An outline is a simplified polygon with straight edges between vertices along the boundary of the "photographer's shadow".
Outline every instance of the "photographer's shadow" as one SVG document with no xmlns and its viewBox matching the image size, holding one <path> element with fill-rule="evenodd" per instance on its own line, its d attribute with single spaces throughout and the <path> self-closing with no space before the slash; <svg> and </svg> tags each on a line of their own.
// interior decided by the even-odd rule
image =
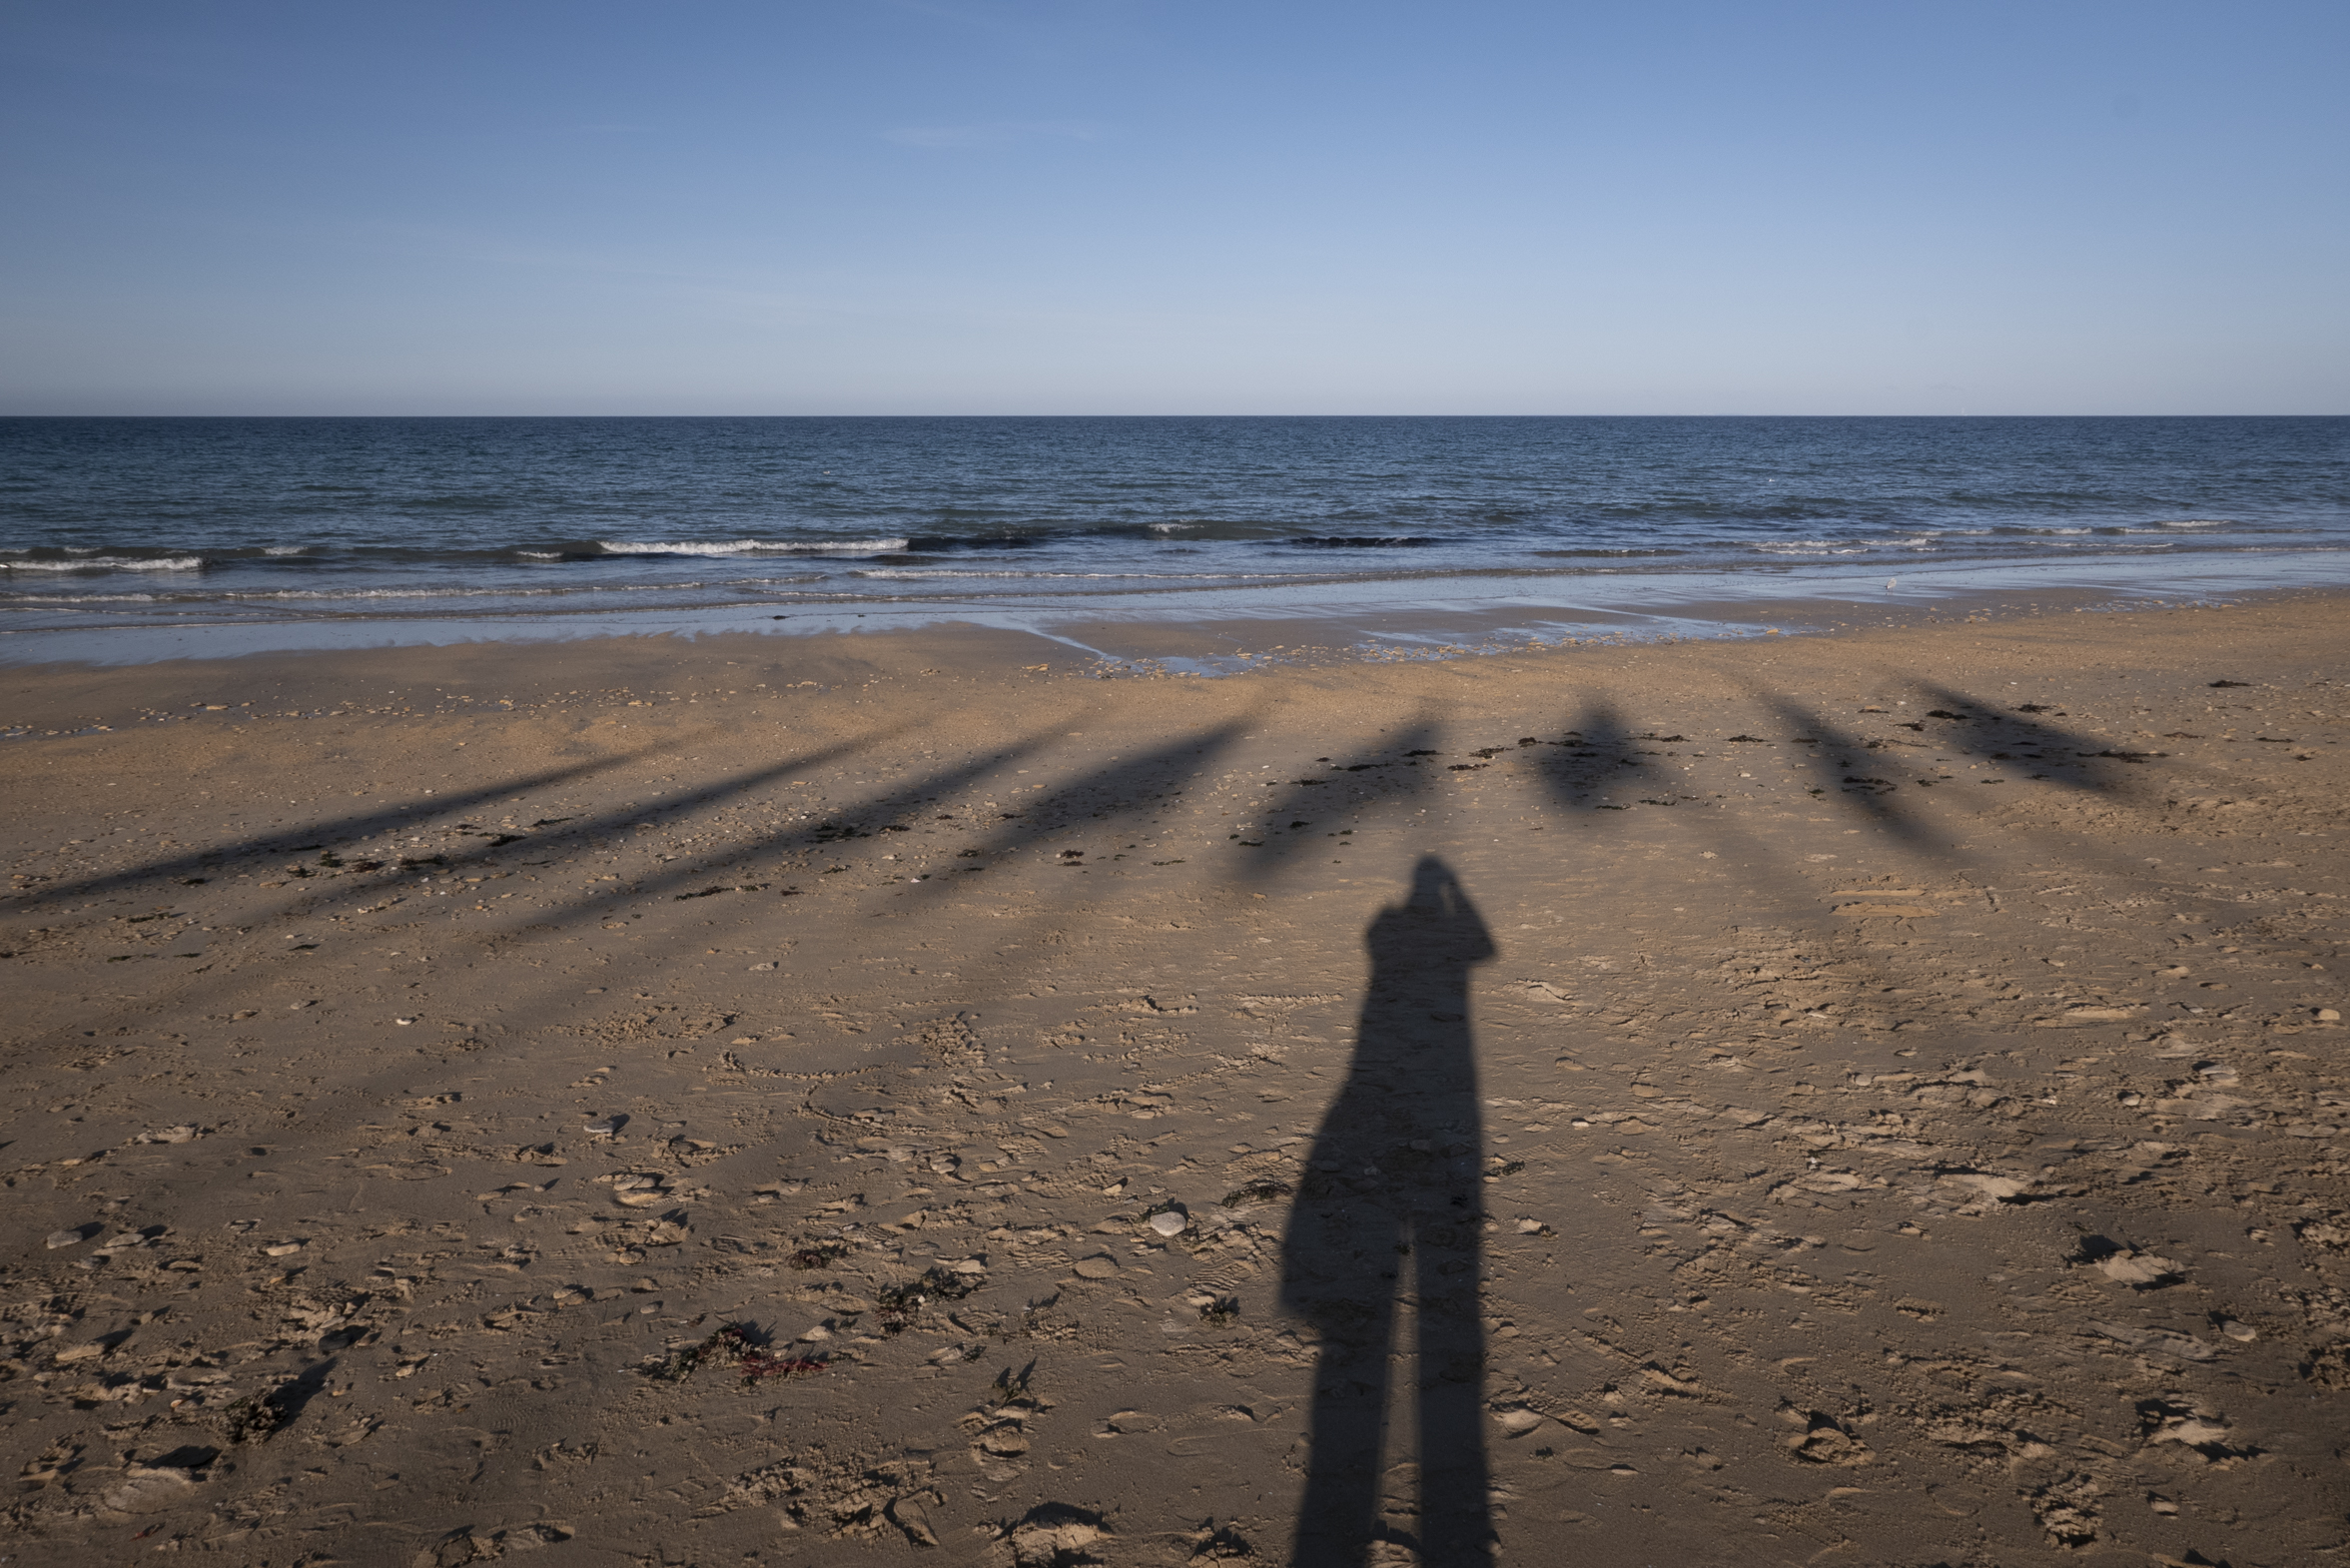
<svg viewBox="0 0 2350 1568">
<path fill-rule="evenodd" d="M 1429 1568 L 1490 1564 L 1494 1559 L 1483 1426 L 1481 1129 L 1468 994 L 1471 968 L 1496 956 L 1490 933 L 1448 867 L 1429 856 L 1418 863 L 1407 899 L 1382 911 L 1365 932 L 1372 965 L 1347 1080 L 1319 1128 L 1284 1240 L 1282 1304 L 1319 1330 L 1308 1478 L 1291 1560 L 1296 1568 L 1348 1568 L 1366 1563 L 1375 1540 L 1407 1544 Z M 1417 1464 L 1416 1495 L 1381 1508 L 1382 1471 L 1392 1370 L 1409 1369 L 1408 1406 L 1417 1442 L 1394 1457 Z M 1399 1307 L 1409 1341 L 1395 1342 Z"/>
</svg>

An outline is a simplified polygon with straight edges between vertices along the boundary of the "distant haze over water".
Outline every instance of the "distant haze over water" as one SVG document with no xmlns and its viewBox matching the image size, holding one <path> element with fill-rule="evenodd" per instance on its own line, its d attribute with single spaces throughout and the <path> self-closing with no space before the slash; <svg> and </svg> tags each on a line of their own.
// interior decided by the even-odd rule
<svg viewBox="0 0 2350 1568">
<path fill-rule="evenodd" d="M 1223 618 L 1340 611 L 1350 601 L 1575 605 L 1601 584 L 1612 605 L 1687 598 L 1698 578 L 1754 599 L 1835 578 L 2109 564 L 2152 586 L 2223 566 L 2235 581 L 2332 579 L 2350 565 L 2350 419 L 2335 417 L 1881 418 L 1509 417 L 581 417 L 577 418 L 9 418 L 0 430 L 0 657 L 89 657 L 82 633 L 179 630 L 172 652 L 242 648 L 524 634 L 830 623 L 851 615 L 995 621 Z"/>
</svg>

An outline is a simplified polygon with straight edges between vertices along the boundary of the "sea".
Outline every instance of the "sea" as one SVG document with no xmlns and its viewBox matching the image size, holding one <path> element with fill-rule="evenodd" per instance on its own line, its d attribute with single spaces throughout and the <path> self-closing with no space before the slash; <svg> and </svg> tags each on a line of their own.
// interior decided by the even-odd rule
<svg viewBox="0 0 2350 1568">
<path fill-rule="evenodd" d="M 1907 607 L 2005 593 L 2173 602 L 2350 582 L 2350 417 L 21 417 L 0 419 L 0 662 L 119 662 L 265 650 L 644 633 L 875 631 L 949 622 L 1019 628 L 1115 656 L 1120 629 L 1293 625 L 1298 640 L 1457 647 L 1463 629 L 1535 639 L 1749 634 L 1798 602 Z"/>
</svg>

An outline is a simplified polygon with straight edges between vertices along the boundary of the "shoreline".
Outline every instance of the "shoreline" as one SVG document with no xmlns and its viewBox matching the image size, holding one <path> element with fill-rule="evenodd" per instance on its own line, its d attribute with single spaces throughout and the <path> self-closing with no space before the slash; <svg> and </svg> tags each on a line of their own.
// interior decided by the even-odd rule
<svg viewBox="0 0 2350 1568">
<path fill-rule="evenodd" d="M 879 596 L 827 604 L 763 597 L 726 605 L 459 616 L 371 614 L 173 625 L 138 619 L 113 625 L 0 628 L 0 668 L 79 663 L 154 664 L 178 659 L 493 643 L 549 644 L 630 636 L 920 634 L 945 626 L 980 627 L 1075 646 L 1109 661 L 1154 657 L 1202 674 L 1216 670 L 1212 641 L 1186 638 L 1185 627 L 1245 628 L 1261 645 L 1307 637 L 1328 656 L 1435 641 L 1525 648 L 1613 635 L 1649 638 L 1758 635 L 1776 621 L 1822 625 L 1960 614 L 2262 599 L 2277 594 L 2350 590 L 2350 553 L 2325 548 L 2196 557 L 2102 557 L 2076 562 L 1894 564 L 1885 577 L 1851 568 L 1735 571 L 1540 573 L 1517 570 L 1305 581 L 1274 587 L 902 599 Z"/>
<path fill-rule="evenodd" d="M 1595 646 L 1747 639 L 1941 623 L 1950 618 L 2030 618 L 2047 613 L 2107 613 L 2278 602 L 2350 593 L 2350 579 L 2276 581 L 2269 572 L 2185 584 L 2148 570 L 2160 580 L 2129 580 L 2129 573 L 2081 573 L 2048 568 L 2010 584 L 1970 569 L 1901 573 L 1890 581 L 1842 576 L 1803 596 L 1724 592 L 1718 573 L 1694 573 L 1684 582 L 1698 589 L 1666 600 L 1656 579 L 1590 578 L 1624 593 L 1624 603 L 1598 597 L 1576 605 L 1454 599 L 1333 606 L 1314 613 L 1294 602 L 1266 612 L 1108 618 L 1093 603 L 1019 610 L 998 604 L 779 614 L 759 605 L 753 612 L 631 617 L 629 625 L 579 620 L 336 620 L 330 623 L 0 633 L 0 670 L 94 670 L 383 653 L 387 658 L 433 649 L 563 649 L 574 644 L 661 642 L 684 649 L 725 638 L 792 644 L 862 644 L 869 639 L 976 639 L 999 648 L 997 663 L 1088 658 L 1102 675 L 1237 675 L 1271 650 L 1319 665 Z"/>
<path fill-rule="evenodd" d="M 2306 589 L 2213 609 L 2005 612 L 1770 638 L 1605 643 L 1414 660 L 1308 658 L 1223 679 L 1118 679 L 1021 631 L 586 639 L 0 670 L 11 720 L 84 730 L 8 747 L 8 1144 L 21 1219 L 0 1264 L 21 1302 L 9 1442 L 34 1458 L 13 1523 L 55 1563 L 112 1562 L 129 1533 L 252 1559 L 319 1550 L 362 1564 L 559 1543 L 588 1559 L 1013 1561 L 1061 1549 L 1177 1565 L 1220 1540 L 1283 1561 L 1308 1477 L 1388 1403 L 1442 1408 L 1460 1453 L 1376 1455 L 1393 1530 L 1434 1509 L 1475 1515 L 1514 1560 L 1557 1540 L 1598 1561 L 1979 1558 L 2013 1564 L 2304 1559 L 2334 1548 L 2349 1495 L 2324 1415 L 2350 1381 L 2341 1220 L 2350 1196 L 2342 1054 L 2349 627 L 2337 592 Z M 1414 1214 L 1405 1360 L 1340 1305 L 1391 1289 L 1340 1220 L 1365 1209 Z"/>
</svg>

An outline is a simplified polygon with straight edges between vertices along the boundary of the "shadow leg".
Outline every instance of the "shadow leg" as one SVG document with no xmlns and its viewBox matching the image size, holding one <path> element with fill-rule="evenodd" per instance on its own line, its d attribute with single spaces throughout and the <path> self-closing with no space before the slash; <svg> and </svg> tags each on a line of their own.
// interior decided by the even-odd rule
<svg viewBox="0 0 2350 1568">
<path fill-rule="evenodd" d="M 1351 1294 L 1326 1304 L 1321 1315 L 1308 1453 L 1309 1474 L 1298 1522 L 1291 1568 L 1357 1568 L 1365 1562 L 1368 1545 L 1380 1533 L 1379 1492 L 1392 1354 L 1394 1276 L 1381 1277 L 1373 1254 Z"/>
<path fill-rule="evenodd" d="M 1493 1563 L 1483 1405 L 1485 1358 L 1479 1293 L 1481 1240 L 1474 1209 L 1426 1217 L 1416 1228 L 1413 1251 L 1417 1300 L 1416 1349 L 1421 1561 L 1428 1568 L 1472 1568 Z"/>
</svg>

